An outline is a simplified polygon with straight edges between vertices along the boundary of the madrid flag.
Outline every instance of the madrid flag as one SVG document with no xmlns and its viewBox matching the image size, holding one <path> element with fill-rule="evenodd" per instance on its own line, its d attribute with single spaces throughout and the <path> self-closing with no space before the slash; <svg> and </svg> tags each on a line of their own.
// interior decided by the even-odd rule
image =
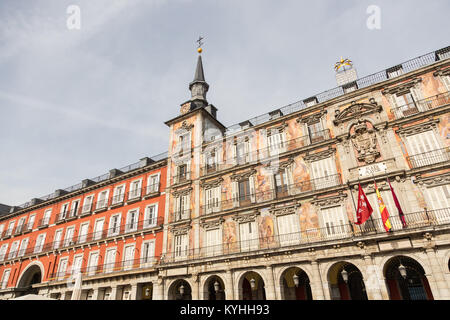
<svg viewBox="0 0 450 320">
<path fill-rule="evenodd" d="M 390 231 L 392 227 L 389 218 L 389 214 L 387 209 L 384 203 L 380 193 L 376 185 L 375 180 L 374 182 L 375 188 L 378 200 L 379 208 L 383 224 L 384 227 L 387 232 L 389 232 Z"/>
<path fill-rule="evenodd" d="M 355 222 L 355 224 L 359 225 L 365 222 L 369 218 L 373 211 L 373 210 L 362 188 L 360 184 L 358 186 L 358 197 L 357 218 L 357 222 Z"/>
</svg>

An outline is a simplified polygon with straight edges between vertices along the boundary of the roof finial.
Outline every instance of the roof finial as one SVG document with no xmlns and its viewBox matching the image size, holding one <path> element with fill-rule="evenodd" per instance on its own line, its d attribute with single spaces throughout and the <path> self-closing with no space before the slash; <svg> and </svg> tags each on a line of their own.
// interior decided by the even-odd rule
<svg viewBox="0 0 450 320">
<path fill-rule="evenodd" d="M 204 39 L 203 37 L 199 36 L 199 38 L 196 42 L 198 43 L 198 48 L 197 50 L 200 55 L 202 52 L 202 47 L 201 47 L 203 44 L 202 40 Z"/>
</svg>

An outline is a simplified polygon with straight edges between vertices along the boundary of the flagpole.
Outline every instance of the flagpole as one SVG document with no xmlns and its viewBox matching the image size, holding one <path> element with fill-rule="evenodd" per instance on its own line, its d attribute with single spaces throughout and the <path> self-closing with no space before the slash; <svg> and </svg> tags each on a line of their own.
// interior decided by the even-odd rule
<svg viewBox="0 0 450 320">
<path fill-rule="evenodd" d="M 351 197 L 355 212 L 357 213 L 357 210 L 355 204 L 354 199 L 350 185 L 350 181 L 348 179 L 347 183 Z M 354 236 L 354 229 L 352 224 L 349 219 L 350 228 L 351 226 L 352 233 Z"/>
</svg>

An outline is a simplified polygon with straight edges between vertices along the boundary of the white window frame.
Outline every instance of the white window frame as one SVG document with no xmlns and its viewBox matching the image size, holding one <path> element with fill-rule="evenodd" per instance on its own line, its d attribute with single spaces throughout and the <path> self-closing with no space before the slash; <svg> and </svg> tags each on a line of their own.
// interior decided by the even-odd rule
<svg viewBox="0 0 450 320">
<path fill-rule="evenodd" d="M 159 192 L 160 177 L 160 173 L 156 173 L 158 174 L 152 174 L 148 176 L 147 181 L 147 194 L 152 193 Z M 155 183 L 151 183 L 153 178 L 157 178 L 154 180 L 156 181 Z"/>
<path fill-rule="evenodd" d="M 116 213 L 118 214 L 111 215 L 109 222 L 108 231 L 108 236 L 115 236 L 119 234 L 120 234 L 121 224 L 121 213 Z M 117 217 L 119 218 L 117 220 L 118 222 L 115 228 L 118 228 L 117 232 L 113 231 L 110 230 L 113 229 L 112 225 L 113 221 L 113 218 Z"/>
<path fill-rule="evenodd" d="M 83 200 L 83 205 L 81 211 L 82 214 L 90 211 L 91 209 L 92 211 L 92 205 L 94 201 L 94 198 L 95 194 L 91 194 L 86 196 L 85 196 Z M 86 203 L 88 199 L 89 199 L 89 203 Z M 86 206 L 90 206 L 89 207 L 87 210 Z"/>
<path fill-rule="evenodd" d="M 218 186 L 212 188 L 206 189 L 204 190 L 205 196 L 205 210 L 206 214 L 207 214 L 220 211 L 221 201 L 222 190 L 222 186 Z"/>
<path fill-rule="evenodd" d="M 28 219 L 27 226 L 27 230 L 32 230 L 35 223 L 36 218 L 36 214 L 31 214 Z"/>
<path fill-rule="evenodd" d="M 319 214 L 319 224 L 322 230 L 324 230 L 323 234 L 328 238 L 338 237 L 336 238 L 344 237 L 348 235 L 348 217 L 346 213 L 345 208 L 343 205 L 321 208 Z"/>
<path fill-rule="evenodd" d="M 43 224 L 41 225 L 49 225 L 50 223 L 52 211 L 52 209 L 48 209 L 46 210 L 45 211 L 43 217 Z"/>
<path fill-rule="evenodd" d="M 143 225 L 144 228 L 148 228 L 156 226 L 157 222 L 158 214 L 158 203 L 154 203 L 146 206 L 144 214 L 144 218 Z M 150 208 L 153 208 L 153 216 L 152 218 L 148 217 L 150 216 Z"/>
<path fill-rule="evenodd" d="M 270 136 L 269 133 L 266 138 L 267 140 L 267 145 L 269 156 L 272 156 L 280 154 L 286 151 L 286 140 L 285 131 L 274 128 L 270 129 L 271 128 L 267 129 L 267 133 L 271 132 Z M 274 131 L 278 131 L 276 132 L 274 134 Z"/>
<path fill-rule="evenodd" d="M 100 255 L 100 250 L 90 251 L 89 255 L 87 267 L 87 272 L 90 276 L 95 274 L 98 268 L 98 264 Z M 94 259 L 93 257 L 95 254 L 96 256 L 95 260 L 92 259 Z M 94 263 L 93 261 L 95 261 L 95 265 Z"/>
<path fill-rule="evenodd" d="M 139 178 L 130 182 L 130 187 L 128 195 L 128 199 L 130 200 L 135 199 L 140 197 L 142 193 L 142 184 L 143 178 Z M 136 182 L 138 183 L 138 187 L 134 187 Z"/>
<path fill-rule="evenodd" d="M 102 238 L 105 225 L 105 217 L 98 219 L 95 220 L 93 234 L 94 232 L 93 240 L 98 240 Z M 99 223 L 102 222 L 102 225 L 101 230 L 97 230 L 97 224 Z"/>
<path fill-rule="evenodd" d="M 67 247 L 74 243 L 73 236 L 74 238 L 75 230 L 75 226 L 69 226 L 71 227 L 67 227 L 66 230 L 64 237 L 63 247 Z M 70 231 L 72 231 L 72 233 L 68 239 L 68 236 Z"/>
<path fill-rule="evenodd" d="M 247 222 L 239 223 L 239 235 L 241 252 L 244 251 L 253 251 L 258 249 L 259 245 L 259 238 L 258 229 L 256 221 L 249 221 Z M 249 232 L 245 231 L 249 229 Z"/>
<path fill-rule="evenodd" d="M 63 279 L 66 275 L 68 264 L 69 257 L 64 257 L 60 259 L 58 265 L 58 269 L 57 273 L 58 277 L 59 280 Z"/>
<path fill-rule="evenodd" d="M 7 250 L 8 252 L 9 243 L 4 243 L 0 248 L 0 261 L 4 261 L 4 260 L 6 256 Z"/>
<path fill-rule="evenodd" d="M 13 220 L 8 223 L 8 227 L 6 231 L 6 236 L 8 236 L 12 235 L 15 225 L 16 220 Z"/>
<path fill-rule="evenodd" d="M 125 197 L 126 184 L 124 183 L 119 185 L 117 185 L 114 189 L 113 194 L 112 205 L 121 203 L 124 201 Z M 118 193 L 118 189 L 119 190 L 122 189 L 122 191 L 119 195 Z M 122 196 L 118 199 L 117 198 L 118 196 Z"/>
<path fill-rule="evenodd" d="M 222 228 L 217 228 L 205 229 L 205 244 L 206 250 L 205 251 L 206 256 L 217 256 L 222 255 L 222 249 L 223 239 Z"/>
<path fill-rule="evenodd" d="M 114 270 L 113 271 L 117 258 L 117 247 L 110 247 L 112 248 L 107 248 L 105 251 L 104 268 L 104 272 L 107 273 L 113 272 Z M 109 261 L 109 254 L 110 252 L 114 252 L 114 257 L 113 261 Z M 111 264 L 115 264 L 112 266 L 111 268 Z"/>
<path fill-rule="evenodd" d="M 126 220 L 125 230 L 126 232 L 130 232 L 137 231 L 139 219 L 140 212 L 139 208 L 135 208 L 128 210 Z M 135 218 L 133 222 L 129 221 L 131 220 L 131 214 L 133 213 L 135 214 Z"/>
<path fill-rule="evenodd" d="M 28 246 L 29 242 L 29 237 L 22 239 L 21 243 L 19 248 L 17 257 L 21 257 L 24 256 Z"/>
<path fill-rule="evenodd" d="M 70 206 L 70 202 L 66 202 L 61 205 L 60 215 L 58 220 L 61 220 L 67 218 L 67 215 L 69 211 Z"/>
<path fill-rule="evenodd" d="M 55 230 L 54 237 L 53 245 L 53 249 L 57 249 L 61 247 L 61 243 L 63 239 L 63 232 L 64 228 L 60 228 L 60 229 Z M 59 239 L 57 239 L 57 234 L 61 235 L 60 236 Z"/>
<path fill-rule="evenodd" d="M 15 259 L 17 255 L 19 250 L 20 240 L 15 240 L 17 241 L 12 242 L 8 256 L 8 259 Z"/>
<path fill-rule="evenodd" d="M 46 233 L 42 233 L 37 236 L 35 245 L 33 253 L 40 253 L 42 250 L 45 243 Z M 39 240 L 40 239 L 42 240 Z"/>
<path fill-rule="evenodd" d="M 135 259 L 136 248 L 135 243 L 131 243 L 133 244 L 126 244 L 123 248 L 123 257 L 122 264 L 123 270 L 131 270 L 133 267 L 133 263 Z M 128 251 L 129 250 L 131 250 L 131 260 L 130 258 L 128 255 L 127 257 Z"/>
<path fill-rule="evenodd" d="M 81 224 L 80 223 L 78 238 L 78 243 L 83 243 L 87 241 L 87 236 L 89 232 L 89 226 L 90 222 L 88 221 Z M 86 233 L 83 234 L 82 231 L 84 226 L 86 226 Z"/>
<path fill-rule="evenodd" d="M 71 274 L 73 275 L 77 273 L 82 271 L 83 263 L 83 253 L 75 255 L 74 254 L 73 261 L 71 270 Z M 77 263 L 79 260 L 80 262 L 79 266 L 77 266 Z"/>
<path fill-rule="evenodd" d="M 155 263 L 155 246 L 156 242 L 155 239 L 151 239 L 153 240 L 147 240 L 142 242 L 141 247 L 141 260 L 143 265 L 142 266 L 144 267 L 152 265 Z M 150 247 L 145 250 L 145 249 L 146 244 Z M 152 254 L 147 254 L 150 252 Z"/>
<path fill-rule="evenodd" d="M 72 200 L 69 213 L 70 217 L 77 216 L 80 211 L 81 202 L 81 198 L 77 198 L 79 199 Z M 76 210 L 74 207 L 77 202 Z"/>
<path fill-rule="evenodd" d="M 187 253 L 189 249 L 189 237 L 187 233 L 182 233 L 184 234 L 175 235 L 174 238 L 174 244 L 173 249 L 174 247 L 174 254 L 175 260 L 181 260 L 186 258 L 187 257 Z"/>
<path fill-rule="evenodd" d="M 107 207 L 108 203 L 109 191 L 111 190 L 107 189 L 103 189 L 105 190 L 100 191 L 97 196 L 96 210 L 98 209 L 102 209 Z M 103 197 L 100 196 L 104 194 L 107 194 Z"/>
<path fill-rule="evenodd" d="M 286 246 L 298 244 L 301 239 L 301 229 L 300 224 L 299 217 L 297 213 L 291 213 L 293 214 L 280 215 L 276 217 L 277 223 L 279 241 L 281 246 Z"/>
<path fill-rule="evenodd" d="M 6 289 L 8 285 L 9 280 L 11 272 L 11 271 L 10 267 L 9 269 L 6 269 L 3 271 L 1 283 L 1 289 Z"/>
<path fill-rule="evenodd" d="M 312 179 L 314 183 L 314 189 L 317 190 L 326 188 L 338 185 L 337 182 L 337 171 L 335 157 L 331 156 L 326 158 L 311 162 L 311 173 Z"/>
</svg>

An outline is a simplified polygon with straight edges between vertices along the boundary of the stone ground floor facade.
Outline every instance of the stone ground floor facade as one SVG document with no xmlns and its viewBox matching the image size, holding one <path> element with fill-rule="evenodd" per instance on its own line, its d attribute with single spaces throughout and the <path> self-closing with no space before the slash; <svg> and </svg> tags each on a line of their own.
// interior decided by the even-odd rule
<svg viewBox="0 0 450 320">
<path fill-rule="evenodd" d="M 264 299 L 275 300 L 348 300 L 353 299 L 358 300 L 421 299 L 450 300 L 450 229 L 447 225 L 400 232 L 390 235 L 379 234 L 312 245 L 305 247 L 294 246 L 263 251 L 259 251 L 195 261 L 173 263 L 152 268 L 99 276 L 82 278 L 81 291 L 74 286 L 75 279 L 58 282 L 41 283 L 32 286 L 40 295 L 63 300 L 140 300 L 144 299 L 163 300 L 260 300 Z M 2 299 L 14 298 L 16 292 L 12 290 L 1 290 Z M 405 275 L 401 274 L 404 267 Z"/>
</svg>

